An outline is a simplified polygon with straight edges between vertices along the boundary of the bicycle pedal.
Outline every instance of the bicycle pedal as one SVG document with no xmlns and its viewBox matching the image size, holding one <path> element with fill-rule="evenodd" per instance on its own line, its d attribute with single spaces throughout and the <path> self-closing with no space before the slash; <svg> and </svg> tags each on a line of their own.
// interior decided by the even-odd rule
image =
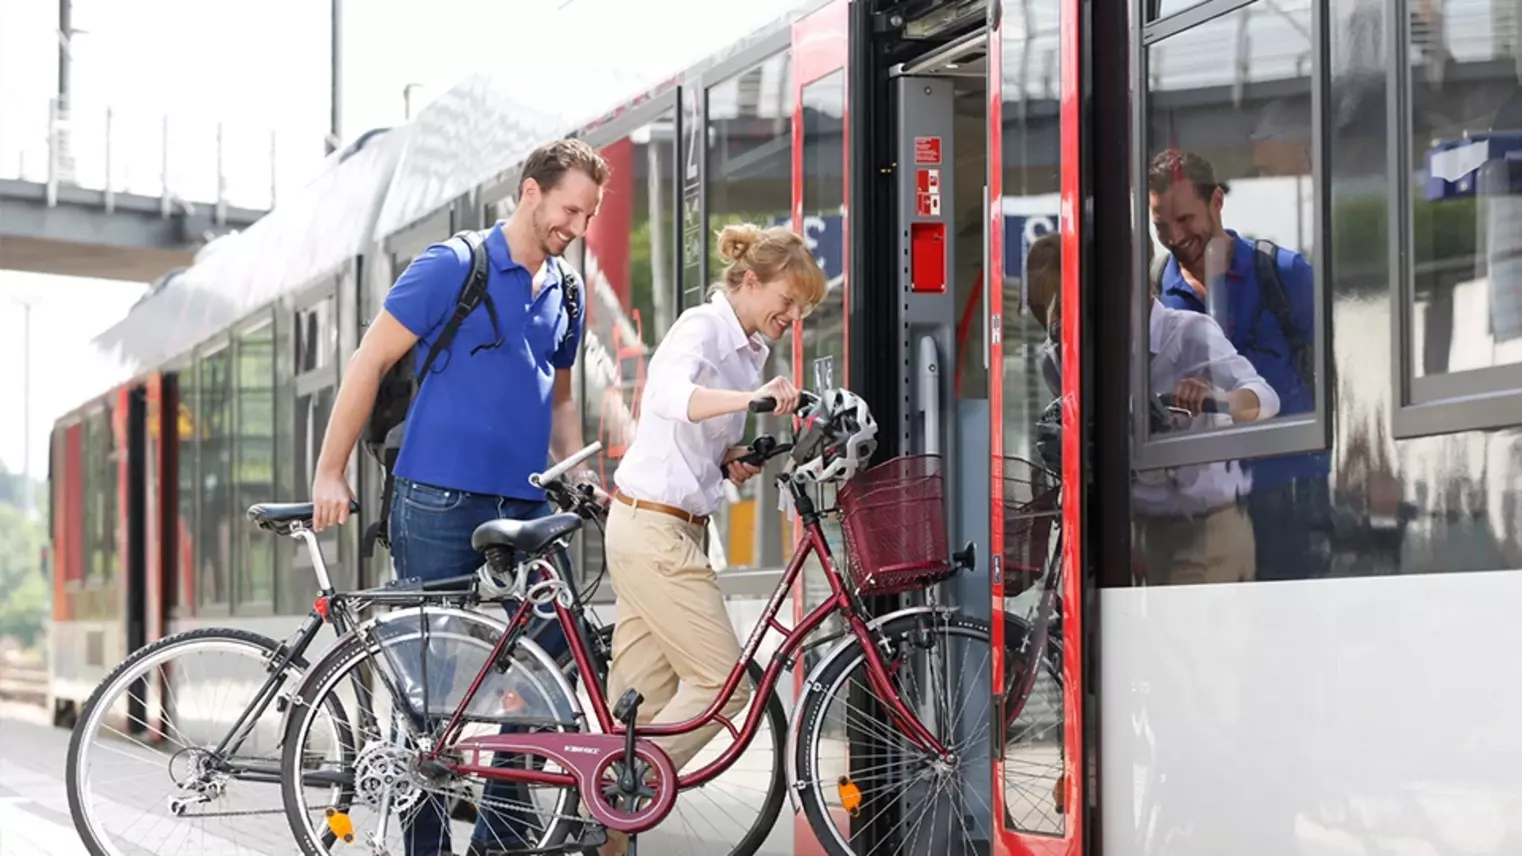
<svg viewBox="0 0 1522 856">
<path fill-rule="evenodd" d="M 615 705 L 612 712 L 615 719 L 627 725 L 631 724 L 636 718 L 639 705 L 644 701 L 643 696 L 636 690 L 631 688 L 624 693 Z"/>
</svg>

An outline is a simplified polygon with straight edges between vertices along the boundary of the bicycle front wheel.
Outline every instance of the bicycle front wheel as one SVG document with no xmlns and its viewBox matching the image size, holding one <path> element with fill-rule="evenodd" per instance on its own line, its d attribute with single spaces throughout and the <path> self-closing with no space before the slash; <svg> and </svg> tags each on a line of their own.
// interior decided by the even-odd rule
<svg viewBox="0 0 1522 856">
<path fill-rule="evenodd" d="M 281 695 L 295 690 L 308 665 L 296 658 L 281 672 L 268 668 L 280 646 L 268 637 L 238 629 L 204 628 L 169 636 L 136 651 L 108 675 L 83 706 L 68 747 L 65 784 L 72 820 L 87 850 L 94 856 L 121 856 L 135 853 L 288 852 L 290 840 L 283 826 L 268 821 L 283 812 L 278 782 Z M 335 704 L 326 711 L 335 744 L 353 744 L 346 711 Z"/>
<path fill-rule="evenodd" d="M 795 758 L 798 790 L 806 817 L 825 850 L 833 856 L 874 853 L 927 852 L 976 853 L 989 841 L 992 770 L 990 761 L 991 637 L 988 622 L 946 611 L 911 614 L 887 621 L 876 633 L 886 644 L 885 664 L 899 696 L 953 755 L 949 763 L 926 757 L 889 718 L 869 680 L 864 650 L 853 643 L 826 660 L 806 684 Z"/>
</svg>

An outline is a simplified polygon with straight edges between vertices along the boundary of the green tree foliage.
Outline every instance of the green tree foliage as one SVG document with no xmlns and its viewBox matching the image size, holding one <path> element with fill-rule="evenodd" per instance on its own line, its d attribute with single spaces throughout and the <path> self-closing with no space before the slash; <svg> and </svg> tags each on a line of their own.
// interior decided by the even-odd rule
<svg viewBox="0 0 1522 856">
<path fill-rule="evenodd" d="M 46 517 L 40 513 L 28 515 L 24 507 L 25 487 L 22 476 L 11 474 L 0 466 L 0 637 L 12 637 L 26 647 L 37 643 L 49 612 L 49 589 L 43 567 L 43 550 L 47 543 Z M 47 494 L 47 484 L 34 482 L 31 493 L 39 506 L 44 506 Z"/>
</svg>

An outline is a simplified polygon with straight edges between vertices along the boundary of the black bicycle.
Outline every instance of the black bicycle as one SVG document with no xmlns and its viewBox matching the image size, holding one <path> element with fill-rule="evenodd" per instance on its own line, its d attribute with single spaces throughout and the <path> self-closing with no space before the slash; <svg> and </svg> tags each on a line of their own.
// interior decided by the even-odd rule
<svg viewBox="0 0 1522 856">
<path fill-rule="evenodd" d="M 485 572 L 434 581 L 400 580 L 373 589 L 336 592 L 312 527 L 312 503 L 267 503 L 249 507 L 246 518 L 262 530 L 301 541 L 308 551 L 321 593 L 300 627 L 283 642 L 248 629 L 205 627 L 173 634 L 136 651 L 108 674 L 86 702 L 72 732 L 67 758 L 66 791 L 74 826 L 88 850 L 97 856 L 218 850 L 289 852 L 291 842 L 288 824 L 271 820 L 285 813 L 279 786 L 284 719 L 309 665 L 308 652 L 327 625 L 341 641 L 373 611 L 464 610 L 512 598 Z M 330 745 L 351 758 L 358 749 L 356 734 L 375 733 L 382 720 L 364 700 L 351 706 L 329 701 Z M 604 680 L 611 655 L 612 627 L 600 624 L 588 610 L 584 592 L 572 584 L 569 604 L 599 680 Z M 547 492 L 553 505 L 601 523 L 602 509 L 585 490 L 557 485 Z M 474 802 L 464 794 L 449 807 L 454 819 L 471 820 Z M 134 768 L 126 775 L 95 774 L 119 761 Z M 336 804 L 353 797 L 352 787 L 339 785 Z M 386 681 L 387 675 L 372 673 L 355 676 L 361 682 Z M 568 672 L 576 670 L 568 652 L 556 665 Z M 207 824 L 221 820 L 226 828 L 209 830 Z"/>
</svg>

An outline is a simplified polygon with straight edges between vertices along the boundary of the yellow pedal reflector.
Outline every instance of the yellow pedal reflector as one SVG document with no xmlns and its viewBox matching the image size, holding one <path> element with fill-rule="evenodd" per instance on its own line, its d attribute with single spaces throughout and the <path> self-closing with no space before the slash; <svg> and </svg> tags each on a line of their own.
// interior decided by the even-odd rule
<svg viewBox="0 0 1522 856">
<path fill-rule="evenodd" d="M 860 788 L 846 776 L 841 776 L 838 780 L 838 789 L 842 805 L 852 817 L 858 816 L 862 798 Z"/>
<path fill-rule="evenodd" d="M 354 839 L 354 830 L 352 822 L 347 813 L 328 807 L 325 811 L 326 822 L 331 832 L 346 843 L 352 843 Z"/>
</svg>

